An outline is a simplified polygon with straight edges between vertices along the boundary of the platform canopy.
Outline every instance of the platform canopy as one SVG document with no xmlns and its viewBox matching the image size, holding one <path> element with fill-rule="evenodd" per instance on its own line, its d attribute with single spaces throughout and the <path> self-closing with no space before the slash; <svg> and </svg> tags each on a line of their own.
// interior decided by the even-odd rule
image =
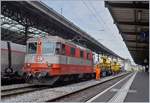
<svg viewBox="0 0 150 103">
<path fill-rule="evenodd" d="M 149 62 L 149 2 L 147 1 L 107 1 L 106 0 L 105 5 L 109 10 L 114 20 L 114 22 L 118 28 L 120 33 L 122 36 L 125 43 L 128 48 L 129 51 L 135 62 L 135 63 L 143 65 L 147 65 Z"/>
<path fill-rule="evenodd" d="M 2 1 L 1 4 L 1 8 L 2 16 L 1 14 L 2 26 L 2 40 L 10 40 L 16 43 L 23 44 L 25 45 L 28 38 L 37 36 L 38 35 L 42 36 L 49 35 L 56 35 L 61 37 L 65 39 L 71 40 L 76 43 L 81 44 L 86 47 L 97 53 L 102 53 L 113 56 L 118 57 L 122 59 L 119 55 L 115 54 L 114 52 L 107 48 L 92 37 L 87 33 L 79 28 L 71 22 L 66 19 L 66 18 L 59 14 L 51 8 L 39 1 Z"/>
</svg>

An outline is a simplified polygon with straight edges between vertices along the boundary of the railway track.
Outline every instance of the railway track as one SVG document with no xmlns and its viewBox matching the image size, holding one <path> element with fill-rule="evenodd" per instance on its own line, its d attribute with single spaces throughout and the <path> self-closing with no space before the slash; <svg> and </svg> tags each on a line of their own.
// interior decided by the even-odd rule
<svg viewBox="0 0 150 103">
<path fill-rule="evenodd" d="M 31 84 L 19 84 L 15 85 L 3 86 L 1 92 L 1 98 L 7 97 L 14 96 L 22 94 L 31 92 L 44 89 L 49 88 L 47 87 L 39 87 L 35 85 Z"/>
<path fill-rule="evenodd" d="M 1 86 L 1 91 L 7 91 L 15 89 L 24 88 L 34 86 L 33 84 L 28 84 L 24 83 L 22 84 L 17 84 L 11 85 Z"/>
<path fill-rule="evenodd" d="M 83 92 L 85 89 L 85 91 L 96 86 L 115 79 L 119 78 L 123 77 L 122 78 L 129 74 L 130 73 L 123 73 L 121 74 L 120 74 L 116 76 L 112 76 L 104 78 L 99 81 L 92 80 L 80 83 L 73 84 L 65 86 L 58 87 L 52 88 L 45 87 L 37 88 L 27 88 L 22 91 L 21 92 L 17 90 L 18 93 L 12 93 L 6 94 L 6 92 L 4 97 L 3 95 L 1 99 L 1 100 L 5 102 L 30 102 L 37 101 L 35 102 L 41 101 L 39 102 L 48 101 L 52 102 L 54 101 L 58 101 L 70 95 L 72 95 L 76 93 Z M 6 98 L 9 96 L 5 96 L 8 95 L 9 95 L 10 98 Z M 1 93 L 4 95 L 3 93 L 5 92 L 3 92 Z M 32 92 L 33 91 L 35 92 Z"/>
<path fill-rule="evenodd" d="M 1 96 L 2 98 L 14 96 L 20 95 L 26 93 L 32 92 L 45 89 L 57 87 L 62 86 L 63 86 L 67 83 L 62 83 L 56 84 L 52 86 L 40 86 L 32 84 L 28 84 L 24 83 L 22 84 L 18 84 L 3 86 L 1 88 Z M 70 83 L 72 82 L 70 82 L 66 85 L 72 84 L 75 82 Z"/>
</svg>

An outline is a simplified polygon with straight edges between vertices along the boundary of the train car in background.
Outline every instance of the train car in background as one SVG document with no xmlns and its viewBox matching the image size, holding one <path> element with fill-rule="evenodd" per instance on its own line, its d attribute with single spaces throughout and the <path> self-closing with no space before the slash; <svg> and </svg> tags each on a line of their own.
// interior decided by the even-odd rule
<svg viewBox="0 0 150 103">
<path fill-rule="evenodd" d="M 18 74 L 18 71 L 19 73 L 22 69 L 24 62 L 25 56 L 26 46 L 17 44 L 15 43 L 13 43 L 9 41 L 1 41 L 1 79 L 8 78 L 8 76 L 12 75 L 13 74 Z"/>
</svg>

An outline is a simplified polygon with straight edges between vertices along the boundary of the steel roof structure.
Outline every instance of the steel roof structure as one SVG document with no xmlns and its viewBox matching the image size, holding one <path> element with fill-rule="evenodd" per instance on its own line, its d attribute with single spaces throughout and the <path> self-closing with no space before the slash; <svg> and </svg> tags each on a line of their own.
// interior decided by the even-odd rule
<svg viewBox="0 0 150 103">
<path fill-rule="evenodd" d="M 149 62 L 149 1 L 112 1 L 106 1 L 105 4 L 106 8 L 107 7 L 111 14 L 114 20 L 114 22 L 118 28 L 120 33 L 122 36 L 125 43 L 128 48 L 129 51 L 135 62 L 135 63 L 143 65 L 147 65 Z"/>
<path fill-rule="evenodd" d="M 1 10 L 2 16 L 1 14 L 2 24 L 2 40 L 10 40 L 17 43 L 26 45 L 26 40 L 31 37 L 38 35 L 44 36 L 45 35 L 56 35 L 62 37 L 62 38 L 71 40 L 74 42 L 82 44 L 92 50 L 97 53 L 105 53 L 105 54 L 114 56 L 123 59 L 123 58 L 119 56 L 109 49 L 97 41 L 92 37 L 88 34 L 76 26 L 71 22 L 66 19 L 66 18 L 59 14 L 51 8 L 44 4 L 44 3 L 37 1 L 2 1 L 1 4 Z"/>
</svg>

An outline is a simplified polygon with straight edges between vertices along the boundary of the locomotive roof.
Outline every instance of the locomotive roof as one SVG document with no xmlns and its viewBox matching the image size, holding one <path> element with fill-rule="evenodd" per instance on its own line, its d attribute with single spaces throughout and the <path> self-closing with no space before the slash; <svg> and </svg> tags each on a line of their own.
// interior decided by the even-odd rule
<svg viewBox="0 0 150 103">
<path fill-rule="evenodd" d="M 40 38 L 45 41 L 58 42 L 64 43 L 65 44 L 66 43 L 70 45 L 70 46 L 77 47 L 81 49 L 85 49 L 89 51 L 91 51 L 91 50 L 85 47 L 83 47 L 72 42 L 73 41 L 66 40 L 60 37 L 56 36 L 48 36 Z M 27 43 L 28 42 L 36 42 L 38 40 L 38 36 L 37 38 L 32 38 L 28 39 Z"/>
</svg>

